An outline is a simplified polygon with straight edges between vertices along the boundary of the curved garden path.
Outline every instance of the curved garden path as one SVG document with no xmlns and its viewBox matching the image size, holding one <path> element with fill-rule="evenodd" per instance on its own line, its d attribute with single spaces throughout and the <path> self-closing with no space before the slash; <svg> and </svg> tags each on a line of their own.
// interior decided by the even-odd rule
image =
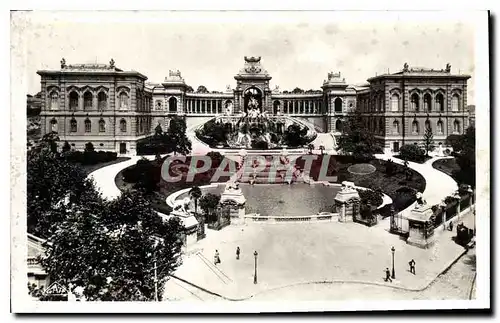
<svg viewBox="0 0 500 323">
<path fill-rule="evenodd" d="M 413 162 L 409 162 L 409 167 L 422 175 L 426 182 L 425 189 L 423 193 L 423 197 L 426 202 L 431 205 L 439 204 L 445 197 L 453 194 L 458 188 L 456 181 L 448 175 L 434 168 L 432 165 L 436 160 L 443 159 L 452 158 L 454 157 L 432 157 L 432 158 L 421 164 Z M 375 157 L 382 160 L 388 160 L 390 159 L 394 162 L 403 165 L 404 161 L 390 155 L 378 154 Z M 379 222 L 378 227 L 388 230 L 390 226 L 390 218 L 387 218 Z M 401 212 L 403 213 L 410 212 L 413 207 L 413 204 Z"/>
</svg>

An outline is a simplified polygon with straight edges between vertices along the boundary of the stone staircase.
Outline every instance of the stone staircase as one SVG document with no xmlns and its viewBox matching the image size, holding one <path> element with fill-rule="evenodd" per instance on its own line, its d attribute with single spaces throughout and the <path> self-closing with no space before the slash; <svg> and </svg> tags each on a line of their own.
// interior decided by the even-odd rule
<svg viewBox="0 0 500 323">
<path fill-rule="evenodd" d="M 276 158 L 272 155 L 264 156 L 264 160 L 261 159 L 247 158 L 243 161 L 242 166 L 239 172 L 239 181 L 243 183 L 258 184 L 290 184 L 294 182 L 303 181 L 301 174 L 298 170 L 296 170 L 292 164 L 288 163 L 282 158 Z M 265 163 L 265 166 L 262 170 L 262 165 L 258 164 L 263 162 Z"/>
</svg>

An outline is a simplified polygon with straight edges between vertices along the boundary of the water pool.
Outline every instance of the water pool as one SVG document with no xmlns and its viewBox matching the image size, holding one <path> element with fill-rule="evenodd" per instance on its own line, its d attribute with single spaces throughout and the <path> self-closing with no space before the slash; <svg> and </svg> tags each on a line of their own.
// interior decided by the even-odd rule
<svg viewBox="0 0 500 323">
<path fill-rule="evenodd" d="M 239 185 L 246 199 L 246 213 L 258 213 L 264 216 L 303 216 L 316 214 L 321 211 L 334 204 L 334 199 L 340 188 L 321 185 L 311 185 L 300 183 L 295 183 L 291 185 L 273 184 L 254 184 L 256 185 L 242 184 Z M 218 186 L 220 187 L 203 189 L 203 194 L 209 193 L 221 194 L 224 190 L 224 185 Z"/>
</svg>

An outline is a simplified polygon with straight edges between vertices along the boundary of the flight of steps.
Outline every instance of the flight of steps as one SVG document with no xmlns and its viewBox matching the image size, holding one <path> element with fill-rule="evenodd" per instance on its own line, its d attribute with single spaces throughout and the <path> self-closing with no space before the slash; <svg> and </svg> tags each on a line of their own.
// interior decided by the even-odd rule
<svg viewBox="0 0 500 323">
<path fill-rule="evenodd" d="M 262 184 L 287 184 L 303 180 L 301 179 L 300 172 L 294 169 L 293 165 L 287 165 L 281 162 L 274 161 L 273 156 L 265 156 L 265 167 L 263 170 L 259 165 L 257 171 L 254 166 L 255 159 L 247 158 L 243 161 L 242 166 L 239 172 L 239 179 L 241 183 Z"/>
</svg>

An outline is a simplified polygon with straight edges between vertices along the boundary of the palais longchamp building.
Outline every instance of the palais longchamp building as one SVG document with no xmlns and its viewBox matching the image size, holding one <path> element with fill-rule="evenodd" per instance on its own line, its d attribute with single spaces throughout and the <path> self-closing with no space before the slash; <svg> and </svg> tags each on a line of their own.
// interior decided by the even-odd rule
<svg viewBox="0 0 500 323">
<path fill-rule="evenodd" d="M 112 59 L 108 64 L 67 64 L 63 58 L 59 70 L 41 70 L 37 72 L 41 77 L 41 122 L 42 134 L 54 131 L 58 132 L 61 142 L 68 141 L 74 149 L 83 149 L 86 142 L 92 142 L 96 150 L 116 151 L 121 154 L 134 154 L 137 140 L 151 135 L 159 123 L 165 131 L 172 116 L 180 116 L 186 119 L 188 129 L 221 114 L 242 114 L 248 94 L 259 101 L 260 112 L 269 115 L 281 114 L 301 119 L 314 126 L 317 132 L 340 136 L 343 124 L 350 112 L 356 109 L 362 113 L 367 130 L 374 133 L 387 152 L 397 152 L 403 144 L 422 142 L 426 126 L 431 126 L 436 143 L 443 143 L 449 134 L 462 134 L 473 120 L 473 111 L 467 104 L 467 82 L 470 76 L 452 73 L 450 63 L 443 69 L 412 68 L 405 63 L 402 70 L 396 73 L 379 75 L 368 79 L 365 85 L 349 85 L 339 73 L 328 73 L 320 90 L 307 90 L 280 91 L 279 87 L 271 88 L 271 75 L 261 66 L 261 57 L 244 57 L 244 67 L 235 76 L 235 87 L 228 86 L 224 92 L 208 92 L 205 87 L 199 87 L 196 91 L 184 81 L 179 71 L 171 71 L 161 84 L 146 82 L 147 77 L 139 72 L 120 70 Z"/>
</svg>

